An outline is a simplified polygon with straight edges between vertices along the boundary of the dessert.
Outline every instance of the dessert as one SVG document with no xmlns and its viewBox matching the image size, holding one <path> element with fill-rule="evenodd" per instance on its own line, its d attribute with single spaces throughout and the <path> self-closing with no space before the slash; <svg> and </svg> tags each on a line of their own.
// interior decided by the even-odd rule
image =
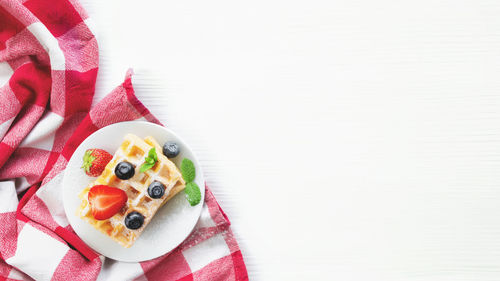
<svg viewBox="0 0 500 281">
<path fill-rule="evenodd" d="M 127 248 L 133 245 L 158 210 L 162 206 L 170 199 L 185 188 L 186 183 L 177 167 L 164 155 L 155 151 L 162 151 L 162 148 L 153 137 L 140 138 L 132 134 L 127 134 L 122 143 L 99 177 L 80 193 L 81 204 L 77 212 L 80 217 L 121 245 Z M 125 204 L 118 209 L 122 197 L 116 189 L 121 190 L 127 197 Z M 108 217 L 113 211 L 117 212 Z"/>
</svg>

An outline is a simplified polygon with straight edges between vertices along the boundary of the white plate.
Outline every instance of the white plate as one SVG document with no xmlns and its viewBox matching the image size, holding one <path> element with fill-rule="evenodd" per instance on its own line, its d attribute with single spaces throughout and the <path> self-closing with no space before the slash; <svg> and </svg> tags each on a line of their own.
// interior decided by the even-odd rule
<svg viewBox="0 0 500 281">
<path fill-rule="evenodd" d="M 82 240 L 94 250 L 105 256 L 119 261 L 134 262 L 152 259 L 167 253 L 175 248 L 187 238 L 193 229 L 200 215 L 204 200 L 205 188 L 202 170 L 197 158 L 185 142 L 169 129 L 152 123 L 140 121 L 131 121 L 114 124 L 103 128 L 95 132 L 83 141 L 73 154 L 66 168 L 63 180 L 63 199 L 65 212 L 72 227 Z M 84 153 L 88 148 L 101 148 L 113 154 L 119 146 L 127 133 L 132 133 L 140 137 L 153 136 L 161 145 L 167 141 L 176 141 L 180 147 L 181 152 L 173 161 L 178 167 L 183 158 L 188 158 L 194 162 L 196 170 L 195 182 L 200 188 L 202 196 L 201 202 L 193 208 L 186 200 L 185 193 L 181 192 L 169 201 L 159 210 L 132 247 L 125 248 L 97 230 L 76 215 L 77 209 L 81 202 L 77 195 L 91 182 L 96 179 L 87 176 L 80 167 Z"/>
</svg>

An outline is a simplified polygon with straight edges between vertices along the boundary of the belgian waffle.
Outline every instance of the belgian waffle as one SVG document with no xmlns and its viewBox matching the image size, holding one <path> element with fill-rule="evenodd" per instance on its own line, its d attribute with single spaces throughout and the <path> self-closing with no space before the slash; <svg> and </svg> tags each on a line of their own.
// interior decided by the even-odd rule
<svg viewBox="0 0 500 281">
<path fill-rule="evenodd" d="M 161 153 L 161 147 L 153 137 L 146 137 L 144 140 L 133 134 L 127 134 L 124 138 L 123 142 L 115 153 L 112 159 L 106 166 L 102 174 L 78 195 L 82 202 L 76 214 L 103 233 L 120 244 L 124 247 L 129 248 L 140 235 L 158 210 L 162 206 L 185 187 L 185 183 L 180 172 L 173 162 L 171 161 Z M 125 191 L 128 197 L 126 205 L 116 214 L 110 218 L 105 220 L 98 220 L 94 219 L 88 200 L 88 191 L 95 185 L 106 185 L 119 188 Z M 127 180 L 122 180 L 117 177 L 114 172 L 116 165 L 123 161 L 127 161 L 135 166 L 135 173 L 133 177 Z M 144 223 L 140 228 L 135 230 L 129 229 L 125 226 L 124 220 L 128 213 L 135 211 L 141 213 L 144 217 Z M 154 199 L 149 196 L 147 190 L 148 186 L 155 180 L 160 182 L 165 185 L 165 194 L 160 198 Z M 155 146 L 157 152 L 158 160 L 152 168 L 143 172 L 139 171 L 140 167 L 144 162 L 148 154 L 149 150 Z"/>
</svg>

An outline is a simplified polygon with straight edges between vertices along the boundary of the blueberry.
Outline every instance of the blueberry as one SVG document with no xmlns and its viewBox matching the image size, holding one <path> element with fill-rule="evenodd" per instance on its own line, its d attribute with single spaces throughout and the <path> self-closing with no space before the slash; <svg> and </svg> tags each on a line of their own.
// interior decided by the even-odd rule
<svg viewBox="0 0 500 281">
<path fill-rule="evenodd" d="M 172 158 L 176 157 L 179 153 L 180 151 L 179 147 L 176 142 L 171 141 L 167 141 L 163 146 L 163 154 L 168 158 Z"/>
<path fill-rule="evenodd" d="M 124 221 L 127 228 L 132 229 L 137 229 L 141 227 L 143 225 L 144 221 L 144 216 L 138 212 L 134 211 L 133 211 L 126 216 Z"/>
<path fill-rule="evenodd" d="M 165 187 L 161 182 L 157 181 L 153 181 L 149 186 L 148 189 L 148 193 L 150 197 L 156 199 L 160 198 L 164 195 L 165 191 Z"/>
<path fill-rule="evenodd" d="M 118 164 L 115 168 L 115 175 L 120 179 L 125 180 L 129 179 L 133 177 L 135 173 L 135 167 L 131 163 L 124 161 L 119 163 Z"/>
</svg>

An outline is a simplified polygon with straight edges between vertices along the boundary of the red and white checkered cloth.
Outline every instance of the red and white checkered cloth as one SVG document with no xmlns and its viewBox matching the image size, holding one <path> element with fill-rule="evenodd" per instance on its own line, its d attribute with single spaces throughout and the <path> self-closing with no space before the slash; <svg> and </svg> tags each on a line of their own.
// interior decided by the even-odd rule
<svg viewBox="0 0 500 281">
<path fill-rule="evenodd" d="M 248 280 L 246 268 L 238 245 L 232 234 L 229 221 L 208 188 L 201 217 L 192 235 L 172 252 L 153 260 L 139 263 L 123 263 L 104 258 L 86 246 L 70 228 L 63 209 L 61 181 L 65 166 L 76 148 L 88 135 L 100 128 L 116 122 L 140 119 L 160 123 L 134 95 L 130 72 L 126 75 L 125 81 L 99 103 L 91 108 L 98 65 L 98 51 L 97 42 L 89 27 L 88 16 L 76 0 L 0 0 L 0 86 L 0 91 L 0 280 L 226 280 Z"/>
</svg>

